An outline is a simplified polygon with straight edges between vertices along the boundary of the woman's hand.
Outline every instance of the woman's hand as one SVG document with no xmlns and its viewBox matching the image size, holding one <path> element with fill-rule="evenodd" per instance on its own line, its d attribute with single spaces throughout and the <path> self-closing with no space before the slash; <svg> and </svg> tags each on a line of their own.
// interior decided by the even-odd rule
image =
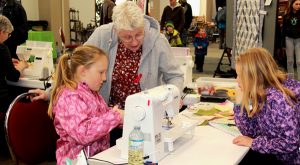
<svg viewBox="0 0 300 165">
<path fill-rule="evenodd" d="M 241 146 L 251 147 L 252 145 L 253 139 L 247 136 L 245 136 L 241 135 L 233 139 L 233 144 L 235 144 Z"/>
<path fill-rule="evenodd" d="M 31 101 L 41 100 L 45 100 L 45 101 L 49 100 L 47 92 L 43 90 L 39 89 L 32 89 L 34 90 L 29 90 L 28 93 L 33 94 L 29 96 Z"/>
<path fill-rule="evenodd" d="M 14 58 L 12 58 L 12 61 L 14 65 L 17 65 L 19 62 L 19 60 Z"/>
<path fill-rule="evenodd" d="M 28 63 L 25 61 L 19 61 L 15 66 L 16 69 L 20 72 L 22 72 L 24 69 L 29 67 Z"/>
</svg>

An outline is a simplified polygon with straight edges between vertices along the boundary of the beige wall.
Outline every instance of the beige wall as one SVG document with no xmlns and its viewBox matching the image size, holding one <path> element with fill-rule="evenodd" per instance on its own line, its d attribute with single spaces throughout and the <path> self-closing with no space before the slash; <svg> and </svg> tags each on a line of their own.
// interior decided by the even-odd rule
<svg viewBox="0 0 300 165">
<path fill-rule="evenodd" d="M 155 0 L 151 0 L 150 3 L 150 15 L 157 20 L 160 20 L 161 15 L 160 14 L 160 5 L 159 1 Z"/>
<path fill-rule="evenodd" d="M 40 20 L 47 20 L 48 22 L 48 30 L 54 32 L 54 38 L 56 42 L 58 42 L 60 38 L 59 37 L 56 28 L 57 30 L 58 23 L 60 26 L 61 22 L 61 15 L 59 15 L 61 12 L 61 6 L 54 6 L 54 4 L 56 4 L 58 0 L 39 0 L 38 7 L 39 5 L 39 16 Z M 54 10 L 55 8 L 55 12 Z"/>
<path fill-rule="evenodd" d="M 95 0 L 69 0 L 69 4 L 70 8 L 72 8 L 76 10 L 79 10 L 79 20 L 83 23 L 83 27 L 85 27 L 88 25 L 86 24 L 92 23 L 92 25 L 94 25 L 95 13 Z"/>
<path fill-rule="evenodd" d="M 39 15 L 38 4 L 38 0 L 23 0 L 21 1 L 23 6 L 26 11 L 28 21 L 29 20 L 39 20 Z"/>
<path fill-rule="evenodd" d="M 216 7 L 215 7 L 216 5 L 215 0 L 208 0 L 206 3 L 206 13 L 205 11 L 206 15 L 206 21 L 212 21 L 214 18 L 216 14 Z"/>
</svg>

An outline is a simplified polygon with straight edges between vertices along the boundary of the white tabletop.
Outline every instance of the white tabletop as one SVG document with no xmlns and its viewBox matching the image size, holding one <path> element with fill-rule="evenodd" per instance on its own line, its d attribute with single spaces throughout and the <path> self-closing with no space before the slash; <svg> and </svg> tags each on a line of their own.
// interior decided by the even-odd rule
<svg viewBox="0 0 300 165">
<path fill-rule="evenodd" d="M 250 148 L 238 146 L 232 143 L 233 136 L 223 132 L 210 126 L 197 126 L 196 128 L 194 137 L 188 141 L 182 144 L 182 145 L 159 162 L 159 165 L 183 165 L 181 164 L 190 165 L 208 164 L 211 165 L 229 165 L 238 164 Z M 123 163 L 127 161 L 120 158 L 120 151 L 114 145 L 113 147 L 94 156 L 93 158 L 109 161 L 115 163 Z M 90 164 L 93 165 L 98 165 L 102 163 L 95 161 L 91 161 Z"/>
</svg>

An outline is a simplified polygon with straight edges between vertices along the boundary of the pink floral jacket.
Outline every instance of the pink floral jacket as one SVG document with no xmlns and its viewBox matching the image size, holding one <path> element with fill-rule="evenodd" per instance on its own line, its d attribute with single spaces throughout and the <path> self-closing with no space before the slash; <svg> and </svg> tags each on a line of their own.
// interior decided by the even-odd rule
<svg viewBox="0 0 300 165">
<path fill-rule="evenodd" d="M 88 156 L 92 156 L 99 152 L 109 148 L 109 132 L 121 123 L 121 118 L 118 112 L 112 110 L 112 108 L 108 107 L 103 98 L 96 92 L 91 91 L 86 84 L 80 83 L 75 91 L 67 88 L 63 89 L 63 90 L 56 103 L 53 107 L 54 124 L 57 132 L 60 137 L 57 142 L 56 147 L 56 157 L 58 165 L 65 164 L 66 158 L 75 159 L 75 158 L 83 148 Z"/>
</svg>

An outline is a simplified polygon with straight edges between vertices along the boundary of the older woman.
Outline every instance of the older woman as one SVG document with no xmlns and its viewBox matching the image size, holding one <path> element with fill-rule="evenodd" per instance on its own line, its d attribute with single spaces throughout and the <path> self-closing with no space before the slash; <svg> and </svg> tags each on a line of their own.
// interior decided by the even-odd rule
<svg viewBox="0 0 300 165">
<path fill-rule="evenodd" d="M 2 15 L 0 15 L 0 106 L 0 112 L 4 113 L 7 109 L 7 107 L 10 102 L 7 100 L 8 96 L 8 89 L 7 85 L 6 80 L 14 81 L 18 81 L 20 74 L 24 69 L 28 67 L 28 66 L 27 62 L 23 61 L 14 61 L 15 65 L 13 64 L 12 59 L 10 55 L 10 53 L 6 45 L 3 44 L 10 36 L 13 30 L 13 27 L 11 23 L 8 18 Z M 5 105 L 7 106 L 2 106 Z"/>
<path fill-rule="evenodd" d="M 101 93 L 108 104 L 113 105 L 120 104 L 120 108 L 124 108 L 125 99 L 129 95 L 158 86 L 164 83 L 173 84 L 182 90 L 183 84 L 183 74 L 175 61 L 174 57 L 171 53 L 169 44 L 165 37 L 160 32 L 160 25 L 156 20 L 143 14 L 142 10 L 133 2 L 128 1 L 116 6 L 113 10 L 112 23 L 101 26 L 96 29 L 85 44 L 94 45 L 104 50 L 108 54 L 110 62 L 107 73 L 107 82 L 102 86 Z"/>
</svg>

